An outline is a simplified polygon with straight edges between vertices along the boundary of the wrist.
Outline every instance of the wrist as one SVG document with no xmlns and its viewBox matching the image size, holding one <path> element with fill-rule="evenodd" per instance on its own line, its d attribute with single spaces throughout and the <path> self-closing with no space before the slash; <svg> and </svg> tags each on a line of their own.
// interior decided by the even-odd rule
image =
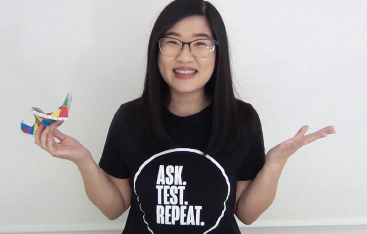
<svg viewBox="0 0 367 234">
<path fill-rule="evenodd" d="M 272 162 L 268 160 L 266 160 L 264 166 L 265 169 L 273 173 L 281 173 L 286 163 L 286 161 L 284 162 Z"/>
<path fill-rule="evenodd" d="M 83 170 L 87 168 L 88 168 L 92 161 L 93 163 L 94 161 L 89 150 L 86 149 L 86 151 L 83 155 L 79 160 L 73 162 L 76 164 L 79 169 L 79 170 Z"/>
</svg>

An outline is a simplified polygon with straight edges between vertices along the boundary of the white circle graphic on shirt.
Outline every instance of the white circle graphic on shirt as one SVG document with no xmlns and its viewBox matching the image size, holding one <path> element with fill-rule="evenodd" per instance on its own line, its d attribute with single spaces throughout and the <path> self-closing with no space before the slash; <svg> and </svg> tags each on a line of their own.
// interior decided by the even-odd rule
<svg viewBox="0 0 367 234">
<path fill-rule="evenodd" d="M 169 228 L 176 224 L 182 227 L 186 227 L 190 225 L 200 228 L 200 233 L 206 234 L 213 230 L 218 226 L 221 219 L 222 219 L 227 208 L 226 203 L 230 194 L 230 185 L 228 177 L 223 168 L 215 159 L 208 155 L 203 155 L 202 151 L 188 148 L 178 148 L 167 150 L 152 156 L 141 165 L 135 175 L 134 180 L 134 193 L 136 194 L 139 207 L 143 214 L 143 219 L 149 231 L 153 234 L 157 225 L 166 226 Z M 200 215 L 206 212 L 200 204 L 191 204 L 200 194 L 186 196 L 186 192 L 191 190 L 190 185 L 195 183 L 196 180 L 200 180 L 197 172 L 192 172 L 191 166 L 187 173 L 195 173 L 195 180 L 186 178 L 183 180 L 182 175 L 183 167 L 176 161 L 181 159 L 174 153 L 184 153 L 183 164 L 195 163 L 195 159 L 199 159 L 200 166 L 196 166 L 196 170 L 200 169 L 202 175 L 201 169 L 206 170 L 210 174 L 205 177 L 213 175 L 221 179 L 212 181 L 211 183 L 217 185 L 221 192 L 220 203 L 223 204 L 223 208 L 219 208 L 216 212 L 209 212 L 211 217 L 210 223 L 205 220 L 201 220 Z M 161 165 L 160 159 L 165 158 L 163 161 L 168 158 L 175 161 L 174 165 Z M 157 194 L 151 194 L 153 178 L 154 184 Z M 152 210 L 155 210 L 150 204 L 156 202 L 155 211 L 153 215 Z M 141 185 L 143 182 L 149 186 L 148 189 Z M 150 199 L 149 202 L 143 201 L 142 196 L 146 199 Z M 175 158 L 170 156 L 175 154 Z M 151 170 L 154 165 L 155 170 Z"/>
</svg>

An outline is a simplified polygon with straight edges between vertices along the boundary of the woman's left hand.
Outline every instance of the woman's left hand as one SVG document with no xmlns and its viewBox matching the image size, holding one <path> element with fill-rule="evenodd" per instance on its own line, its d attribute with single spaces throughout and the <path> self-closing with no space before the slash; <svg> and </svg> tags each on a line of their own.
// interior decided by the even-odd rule
<svg viewBox="0 0 367 234">
<path fill-rule="evenodd" d="M 279 169 L 281 170 L 284 166 L 288 158 L 293 154 L 300 148 L 305 145 L 310 143 L 320 138 L 326 137 L 328 134 L 332 134 L 336 133 L 333 126 L 329 126 L 319 130 L 313 133 L 305 135 L 305 134 L 309 128 L 306 124 L 300 129 L 294 137 L 283 142 L 279 144 L 273 148 L 269 150 L 266 156 L 266 162 L 267 166 L 269 166 L 274 169 Z"/>
</svg>

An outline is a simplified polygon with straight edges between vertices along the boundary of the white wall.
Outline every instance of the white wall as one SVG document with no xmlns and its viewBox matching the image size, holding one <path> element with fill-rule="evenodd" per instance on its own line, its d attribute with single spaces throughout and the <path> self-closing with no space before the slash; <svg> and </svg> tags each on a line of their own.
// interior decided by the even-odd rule
<svg viewBox="0 0 367 234">
<path fill-rule="evenodd" d="M 33 138 L 23 135 L 19 129 L 21 120 L 32 124 L 33 118 L 28 110 L 35 105 L 51 111 L 61 103 L 70 90 L 73 94 L 73 101 L 69 120 L 60 129 L 77 139 L 91 151 L 95 160 L 99 161 L 106 134 L 112 117 L 120 104 L 137 97 L 141 93 L 143 84 L 147 44 L 151 28 L 161 9 L 171 1 L 167 0 L 148 1 L 144 0 L 124 1 L 71 0 L 59 1 L 34 0 L 30 1 L 0 0 L 0 125 L 2 132 L 0 139 L 0 233 L 11 233 L 51 231 L 65 232 L 109 230 L 118 234 L 123 228 L 124 217 L 114 221 L 107 220 L 87 199 L 79 172 L 71 162 L 53 158 L 33 143 Z M 242 99 L 253 104 L 259 113 L 262 121 L 267 150 L 284 140 L 293 136 L 302 125 L 309 124 L 311 132 L 328 125 L 336 126 L 337 134 L 308 145 L 294 155 L 288 162 L 280 181 L 277 196 L 272 206 L 250 228 L 256 232 L 291 226 L 317 227 L 321 226 L 361 228 L 367 227 L 367 170 L 366 117 L 367 37 L 366 22 L 367 0 L 309 0 L 253 1 L 235 0 L 227 1 L 213 0 L 225 21 L 229 36 L 236 87 Z"/>
</svg>

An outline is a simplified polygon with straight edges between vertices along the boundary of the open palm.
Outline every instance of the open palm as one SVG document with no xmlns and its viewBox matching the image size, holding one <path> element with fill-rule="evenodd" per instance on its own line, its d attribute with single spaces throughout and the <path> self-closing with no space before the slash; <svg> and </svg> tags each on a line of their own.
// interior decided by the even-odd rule
<svg viewBox="0 0 367 234">
<path fill-rule="evenodd" d="M 336 133 L 333 126 L 329 126 L 321 129 L 313 133 L 305 135 L 309 127 L 306 125 L 300 129 L 294 137 L 283 142 L 279 144 L 273 148 L 268 151 L 267 156 L 267 160 L 271 165 L 276 166 L 283 167 L 289 157 L 293 154 L 300 148 L 305 145 L 310 143 L 320 138 L 326 137 L 327 135 Z"/>
</svg>

